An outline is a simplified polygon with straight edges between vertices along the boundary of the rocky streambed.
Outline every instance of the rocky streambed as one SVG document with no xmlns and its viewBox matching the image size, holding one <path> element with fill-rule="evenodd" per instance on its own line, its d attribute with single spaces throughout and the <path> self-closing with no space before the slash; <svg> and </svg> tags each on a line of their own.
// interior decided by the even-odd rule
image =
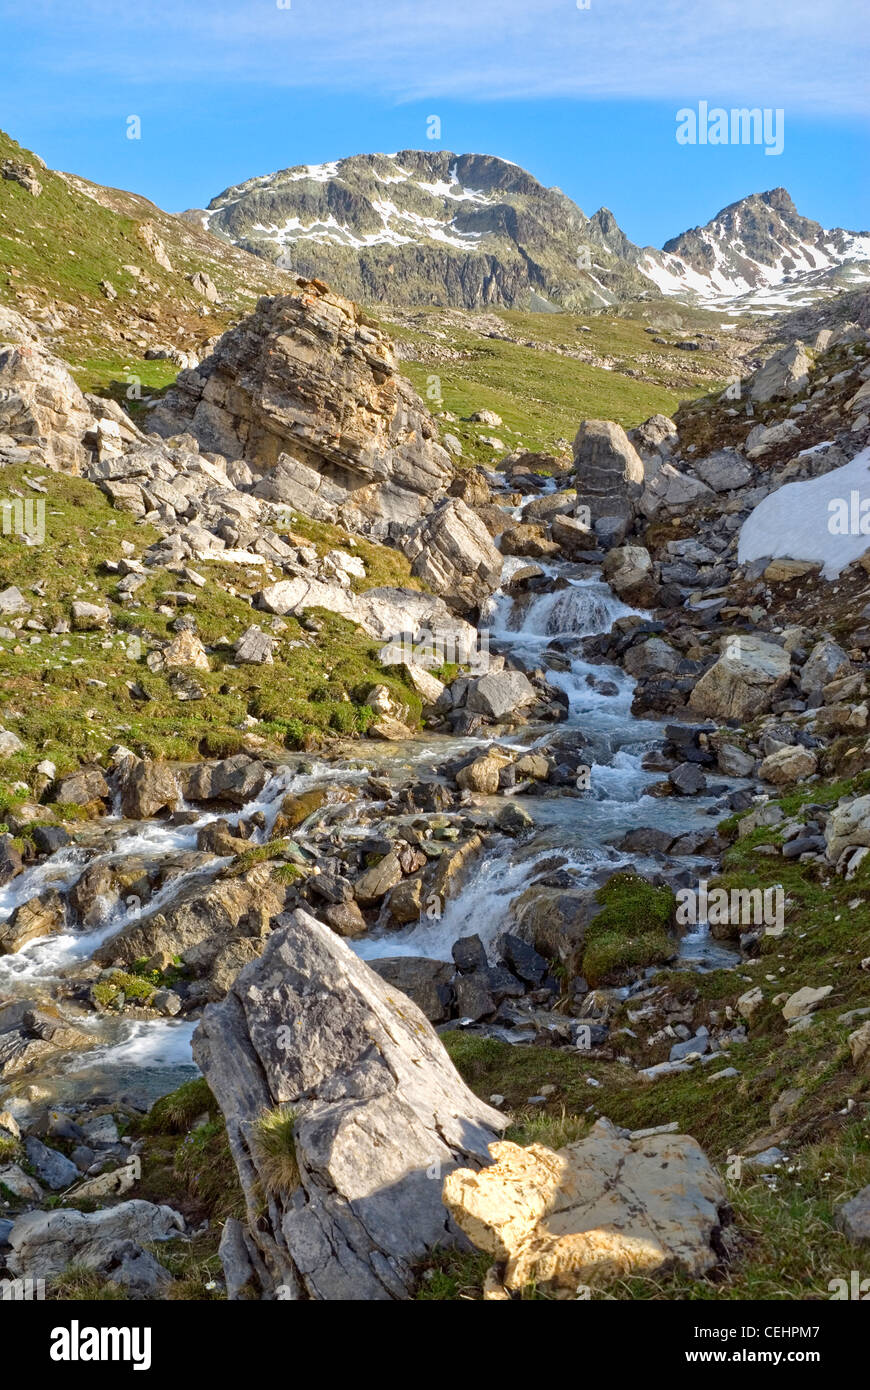
<svg viewBox="0 0 870 1390">
<path fill-rule="evenodd" d="M 150 820 L 131 821 L 117 813 L 134 783 L 155 793 L 139 761 L 118 750 L 112 776 L 116 812 L 73 833 L 67 842 L 0 888 L 6 950 L 0 961 L 0 1056 L 3 1060 L 3 1105 L 22 1120 L 45 1103 L 85 1106 L 96 1097 L 142 1108 L 195 1073 L 190 1040 L 205 1003 L 221 998 L 238 969 L 260 953 L 272 916 L 296 902 L 311 908 L 391 983 L 411 996 L 434 1023 L 479 1029 L 516 1042 L 575 1044 L 592 1018 L 595 1038 L 606 1040 L 607 989 L 594 991 L 579 972 L 585 928 L 596 912 L 595 890 L 617 873 L 638 870 L 654 884 L 692 884 L 713 865 L 716 823 L 739 784 L 725 777 L 698 796 L 656 797 L 653 792 L 676 753 L 661 724 L 631 716 L 633 681 L 620 669 L 591 664 L 582 655 L 583 640 L 631 613 L 590 566 L 550 561 L 524 582 L 521 561 L 507 560 L 504 583 L 483 614 L 491 648 L 491 707 L 502 720 L 463 737 L 430 733 L 400 743 L 351 744 L 328 762 L 290 756 L 280 764 L 241 755 L 213 764 L 174 769 L 174 787 L 156 792 L 175 806 Z M 710 939 L 704 925 L 672 942 L 672 954 L 701 969 L 735 960 L 734 951 Z M 550 688 L 550 723 L 518 721 L 511 678 L 520 671 Z"/>
</svg>

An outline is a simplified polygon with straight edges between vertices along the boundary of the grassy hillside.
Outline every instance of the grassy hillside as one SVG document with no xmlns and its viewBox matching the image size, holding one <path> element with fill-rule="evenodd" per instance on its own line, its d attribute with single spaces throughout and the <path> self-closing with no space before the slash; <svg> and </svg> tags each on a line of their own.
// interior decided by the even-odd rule
<svg viewBox="0 0 870 1390">
<path fill-rule="evenodd" d="M 162 568 L 153 571 L 131 605 L 116 602 L 117 576 L 106 565 L 121 558 L 123 541 L 133 543 L 137 558 L 157 535 L 124 511 L 115 511 L 94 484 L 54 473 L 46 511 L 44 544 L 27 547 L 16 535 L 4 536 L 0 545 L 0 591 L 15 584 L 32 608 L 27 615 L 0 623 L 0 724 L 23 739 L 26 748 L 1 763 L 0 797 L 14 800 L 13 783 L 30 780 L 40 758 L 51 758 L 63 772 L 83 761 L 103 758 L 113 743 L 122 742 L 140 752 L 182 759 L 235 752 L 257 740 L 274 749 L 305 747 L 365 730 L 371 718 L 363 697 L 376 682 L 388 685 L 413 716 L 420 716 L 420 700 L 392 668 L 388 675 L 376 660 L 380 644 L 340 617 L 320 613 L 320 633 L 312 634 L 291 617 L 283 620 L 272 666 L 235 666 L 232 645 L 252 622 L 271 632 L 271 617 L 251 608 L 253 593 L 266 582 L 264 570 L 239 574 L 239 567 L 217 562 L 196 563 L 206 582 L 200 589 Z M 199 636 L 209 650 L 211 671 L 194 672 L 202 697 L 180 701 L 167 673 L 149 671 L 144 658 L 152 644 L 172 637 L 175 618 L 185 610 L 195 615 Z M 369 572 L 358 588 L 409 583 L 407 561 L 397 552 L 360 540 L 355 547 Z M 58 621 L 69 623 L 73 599 L 109 607 L 110 629 L 91 632 L 52 632 Z M 321 553 L 348 540 L 341 529 L 300 520 L 297 537 L 314 543 Z M 7 492 L 25 491 L 26 465 L 3 470 Z"/>
<path fill-rule="evenodd" d="M 140 196 L 91 184 L 83 179 L 44 169 L 34 155 L 0 131 L 0 161 L 34 164 L 43 191 L 37 198 L 13 180 L 0 179 L 0 304 L 7 304 L 41 323 L 57 352 L 72 364 L 81 386 L 102 392 L 114 381 L 126 383 L 130 371 L 146 386 L 164 387 L 178 370 L 166 361 L 143 361 L 146 348 L 161 344 L 201 352 L 204 344 L 253 307 L 260 295 L 291 287 L 293 278 L 260 259 L 229 246 L 196 227 L 167 214 Z M 141 238 L 140 228 L 149 223 L 165 248 L 172 270 L 161 265 Z M 208 275 L 216 286 L 220 302 L 211 305 L 187 280 L 199 270 Z M 109 299 L 99 285 L 107 281 L 118 294 Z"/>
<path fill-rule="evenodd" d="M 520 446 L 546 452 L 558 451 L 573 437 L 582 418 L 609 417 L 630 428 L 657 412 L 673 414 L 682 400 L 693 399 L 729 382 L 739 370 L 733 365 L 752 349 L 758 331 L 742 325 L 720 333 L 721 316 L 704 311 L 638 306 L 631 316 L 603 314 L 536 314 L 506 311 L 477 316 L 461 311 L 429 310 L 410 311 L 380 310 L 383 323 L 400 346 L 403 370 L 439 418 L 442 428 L 458 435 L 467 460 L 492 463 L 500 452 L 480 442 L 481 435 L 498 437 L 509 450 Z M 496 412 L 504 422 L 502 428 L 471 424 L 468 416 L 483 408 Z M 695 349 L 676 346 L 686 341 L 699 344 Z"/>
</svg>

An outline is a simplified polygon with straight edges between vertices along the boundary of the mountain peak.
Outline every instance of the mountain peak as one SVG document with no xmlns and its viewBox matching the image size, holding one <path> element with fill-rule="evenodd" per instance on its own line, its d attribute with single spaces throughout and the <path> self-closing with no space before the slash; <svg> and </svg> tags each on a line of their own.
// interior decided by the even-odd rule
<svg viewBox="0 0 870 1390">
<path fill-rule="evenodd" d="M 813 293 L 856 284 L 854 262 L 870 259 L 870 239 L 838 228 L 830 231 L 800 214 L 785 187 L 752 193 L 720 209 L 713 219 L 666 242 L 662 252 L 637 247 L 623 232 L 610 208 L 602 207 L 590 218 L 558 187 L 547 188 L 525 169 L 496 155 L 435 149 L 405 149 L 390 153 L 362 153 L 316 165 L 299 165 L 250 179 L 219 194 L 195 220 L 217 236 L 306 278 L 321 277 L 351 298 L 371 302 L 448 305 L 473 309 L 492 307 L 594 309 L 657 292 L 694 302 L 751 307 L 750 299 L 773 305 L 812 283 Z"/>
</svg>

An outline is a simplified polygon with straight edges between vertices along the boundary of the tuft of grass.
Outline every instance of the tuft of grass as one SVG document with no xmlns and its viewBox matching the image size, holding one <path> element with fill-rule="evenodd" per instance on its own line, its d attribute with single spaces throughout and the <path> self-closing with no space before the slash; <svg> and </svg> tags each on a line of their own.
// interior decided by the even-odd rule
<svg viewBox="0 0 870 1390">
<path fill-rule="evenodd" d="M 434 1252 L 430 1260 L 420 1267 L 415 1299 L 419 1301 L 477 1301 L 481 1299 L 483 1280 L 492 1261 L 490 1256 L 476 1251 L 462 1251 L 450 1248 Z"/>
<path fill-rule="evenodd" d="M 262 1186 L 267 1193 L 291 1193 L 300 1184 L 300 1174 L 296 1156 L 295 1139 L 295 1114 L 294 1110 L 279 1107 L 260 1116 L 256 1123 L 251 1136 L 251 1148 Z"/>
<path fill-rule="evenodd" d="M 7 1137 L 0 1136 L 0 1163 L 4 1164 L 14 1162 L 19 1154 L 21 1150 L 20 1142 L 11 1136 Z"/>
<path fill-rule="evenodd" d="M 667 932 L 674 919 L 675 901 L 672 891 L 666 887 L 655 887 L 636 875 L 616 874 L 595 895 L 604 908 L 587 927 L 583 958 L 583 973 L 593 986 L 618 982 L 628 970 L 668 961 L 674 955 L 674 942 Z"/>
<path fill-rule="evenodd" d="M 111 979 L 98 982 L 93 988 L 94 999 L 103 1007 L 112 1007 L 123 994 L 125 1003 L 139 1004 L 146 1007 L 150 1004 L 156 991 L 156 985 L 139 974 L 119 971 L 114 973 Z"/>
<path fill-rule="evenodd" d="M 84 1267 L 72 1264 L 59 1275 L 48 1283 L 46 1290 L 46 1299 L 60 1301 L 126 1301 L 129 1295 L 123 1287 Z"/>
<path fill-rule="evenodd" d="M 234 1160 L 230 1150 L 224 1121 L 222 1117 L 206 1122 L 188 1133 L 178 1146 L 175 1156 L 174 1171 L 188 1195 L 196 1199 L 213 1217 L 239 1216 L 243 1214 L 244 1204 Z"/>
<path fill-rule="evenodd" d="M 214 1116 L 219 1115 L 219 1107 L 204 1077 L 199 1077 L 183 1084 L 175 1091 L 157 1100 L 142 1124 L 143 1132 L 154 1134 L 178 1134 L 187 1132 L 195 1120 L 204 1113 Z"/>
</svg>

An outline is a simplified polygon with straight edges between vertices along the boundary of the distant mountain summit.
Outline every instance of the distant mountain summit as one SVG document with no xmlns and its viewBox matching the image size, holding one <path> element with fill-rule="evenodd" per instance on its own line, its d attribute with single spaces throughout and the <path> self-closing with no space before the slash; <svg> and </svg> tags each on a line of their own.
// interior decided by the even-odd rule
<svg viewBox="0 0 870 1390">
<path fill-rule="evenodd" d="M 673 238 L 662 250 L 634 245 L 606 207 L 589 217 L 558 188 L 546 188 L 523 168 L 492 155 L 406 150 L 391 154 L 363 154 L 320 165 L 303 165 L 250 179 L 217 195 L 206 210 L 183 213 L 219 237 L 301 275 L 321 277 L 354 299 L 402 304 L 439 304 L 465 308 L 588 309 L 661 294 L 711 306 L 770 310 L 791 307 L 870 281 L 870 234 L 825 228 L 799 214 L 785 188 L 754 194 L 721 210 L 710 222 Z"/>
<path fill-rule="evenodd" d="M 694 291 L 703 299 L 779 309 L 793 306 L 870 281 L 870 234 L 839 229 L 825 230 L 819 223 L 799 214 L 787 190 L 782 187 L 749 196 L 722 209 L 708 224 L 685 232 L 665 243 L 661 257 L 640 262 L 640 268 L 653 277 L 664 292 Z"/>
<path fill-rule="evenodd" d="M 631 261 L 605 249 L 585 214 L 557 188 L 547 189 L 518 165 L 490 155 L 407 150 L 392 154 L 364 154 L 321 165 L 300 166 L 249 180 L 218 195 L 204 212 L 185 213 L 217 235 L 299 274 L 324 278 L 345 294 L 364 300 L 480 308 L 496 306 L 544 309 L 602 307 L 643 293 L 652 287 Z"/>
</svg>

